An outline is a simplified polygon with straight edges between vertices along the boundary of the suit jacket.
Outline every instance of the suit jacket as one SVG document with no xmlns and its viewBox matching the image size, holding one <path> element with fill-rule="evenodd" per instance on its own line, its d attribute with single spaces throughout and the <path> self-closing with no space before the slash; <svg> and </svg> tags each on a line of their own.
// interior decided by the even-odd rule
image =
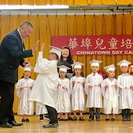
<svg viewBox="0 0 133 133">
<path fill-rule="evenodd" d="M 32 57 L 33 55 L 32 56 L 32 52 L 31 48 L 30 50 L 24 50 L 24 46 L 21 38 L 17 30 L 13 30 L 13 31 L 7 34 L 3 39 L 0 46 L 0 80 L 13 83 L 16 83 L 18 79 L 18 66 L 23 64 L 24 60 L 24 58 L 28 57 Z"/>
</svg>

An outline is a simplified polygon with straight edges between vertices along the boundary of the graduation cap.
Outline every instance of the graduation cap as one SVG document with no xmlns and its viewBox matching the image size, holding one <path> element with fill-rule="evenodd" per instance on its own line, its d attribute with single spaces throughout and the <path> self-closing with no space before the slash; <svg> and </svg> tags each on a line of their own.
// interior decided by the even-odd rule
<svg viewBox="0 0 133 133">
<path fill-rule="evenodd" d="M 74 69 L 79 68 L 83 68 L 81 67 L 85 64 L 78 62 L 74 62 L 72 65 L 73 68 L 74 66 Z"/>
<path fill-rule="evenodd" d="M 24 71 L 30 71 L 34 68 L 31 66 L 30 65 L 30 64 L 27 64 L 24 68 L 23 66 Z"/>
<path fill-rule="evenodd" d="M 64 65 L 60 65 L 62 66 L 58 66 L 59 70 L 60 71 L 67 72 L 68 68 L 69 70 L 70 68 Z"/>
<path fill-rule="evenodd" d="M 124 60 L 121 61 L 116 64 L 120 66 L 120 67 L 123 66 L 127 66 L 131 64 L 132 63 L 128 61 L 124 59 Z"/>
<path fill-rule="evenodd" d="M 114 64 L 110 65 L 109 65 L 103 68 L 108 72 L 111 71 L 115 71 L 116 68 L 115 68 Z"/>
<path fill-rule="evenodd" d="M 49 53 L 53 53 L 57 54 L 60 59 L 62 49 L 52 46 L 51 47 L 51 51 L 50 49 Z"/>
<path fill-rule="evenodd" d="M 24 71 L 30 71 L 31 73 L 31 68 L 29 67 L 24 67 Z"/>
<path fill-rule="evenodd" d="M 99 63 L 103 62 L 98 60 L 97 60 L 93 60 L 90 62 L 91 66 L 98 66 L 99 68 Z"/>
</svg>

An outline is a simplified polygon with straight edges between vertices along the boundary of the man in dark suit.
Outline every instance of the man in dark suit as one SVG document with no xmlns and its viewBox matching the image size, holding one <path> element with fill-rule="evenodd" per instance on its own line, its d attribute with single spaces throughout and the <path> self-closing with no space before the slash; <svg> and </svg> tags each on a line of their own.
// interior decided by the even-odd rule
<svg viewBox="0 0 133 133">
<path fill-rule="evenodd" d="M 31 35 L 33 29 L 33 25 L 30 22 L 26 21 L 22 23 L 18 29 L 14 30 L 6 35 L 3 39 L 0 46 L 0 127 L 6 128 L 10 128 L 13 126 L 19 126 L 23 124 L 21 123 L 17 123 L 15 120 L 13 110 L 14 92 L 15 83 L 17 82 L 18 78 L 18 66 L 20 65 L 24 67 L 29 62 L 23 59 L 27 57 L 32 57 L 34 52 L 38 45 L 38 42 L 36 42 L 33 48 L 34 49 L 24 50 L 24 47 L 23 40 L 27 38 Z"/>
</svg>

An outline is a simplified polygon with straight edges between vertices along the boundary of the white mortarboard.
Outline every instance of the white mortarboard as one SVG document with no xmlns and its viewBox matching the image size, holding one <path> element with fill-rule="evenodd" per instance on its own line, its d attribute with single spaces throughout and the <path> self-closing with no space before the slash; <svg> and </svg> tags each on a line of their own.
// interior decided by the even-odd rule
<svg viewBox="0 0 133 133">
<path fill-rule="evenodd" d="M 123 66 L 127 66 L 131 64 L 132 63 L 128 61 L 124 59 L 125 60 L 123 60 L 116 64 L 119 65 L 120 67 Z"/>
<path fill-rule="evenodd" d="M 133 65 L 129 66 L 132 68 L 133 68 Z"/>
<path fill-rule="evenodd" d="M 57 54 L 60 59 L 62 49 L 52 46 L 50 47 L 52 47 L 50 51 L 49 52 L 49 53 L 53 53 Z"/>
<path fill-rule="evenodd" d="M 31 66 L 30 65 L 30 64 L 28 64 L 23 68 L 25 72 L 26 71 L 30 71 L 34 68 Z"/>
<path fill-rule="evenodd" d="M 99 68 L 99 63 L 103 62 L 98 60 L 97 60 L 93 60 L 90 62 L 91 66 L 98 66 Z"/>
<path fill-rule="evenodd" d="M 114 64 L 110 65 L 109 65 L 103 68 L 108 72 L 111 71 L 115 71 L 116 68 L 115 68 Z"/>
<path fill-rule="evenodd" d="M 28 66 L 24 67 L 24 71 L 31 71 L 31 67 L 26 67 Z"/>
<path fill-rule="evenodd" d="M 70 68 L 64 65 L 60 65 L 62 66 L 58 66 L 59 70 L 60 71 L 67 72 L 68 68 L 69 70 Z"/>
<path fill-rule="evenodd" d="M 74 62 L 72 65 L 73 68 L 74 66 L 74 69 L 79 68 L 83 68 L 81 67 L 85 64 L 78 62 Z"/>
</svg>

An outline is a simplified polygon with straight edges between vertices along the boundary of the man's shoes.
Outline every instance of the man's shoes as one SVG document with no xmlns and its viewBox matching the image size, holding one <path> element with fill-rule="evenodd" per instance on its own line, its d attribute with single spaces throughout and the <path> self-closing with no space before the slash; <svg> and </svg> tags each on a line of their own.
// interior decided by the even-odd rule
<svg viewBox="0 0 133 133">
<path fill-rule="evenodd" d="M 14 126 L 12 124 L 6 123 L 5 124 L 1 124 L 0 127 L 3 128 L 12 128 Z"/>
<path fill-rule="evenodd" d="M 20 126 L 24 124 L 22 123 L 17 123 L 16 121 L 12 121 L 8 123 L 14 126 Z"/>
<path fill-rule="evenodd" d="M 43 128 L 55 128 L 59 126 L 59 124 L 57 123 L 53 123 L 55 124 L 47 124 L 43 125 Z"/>
</svg>

